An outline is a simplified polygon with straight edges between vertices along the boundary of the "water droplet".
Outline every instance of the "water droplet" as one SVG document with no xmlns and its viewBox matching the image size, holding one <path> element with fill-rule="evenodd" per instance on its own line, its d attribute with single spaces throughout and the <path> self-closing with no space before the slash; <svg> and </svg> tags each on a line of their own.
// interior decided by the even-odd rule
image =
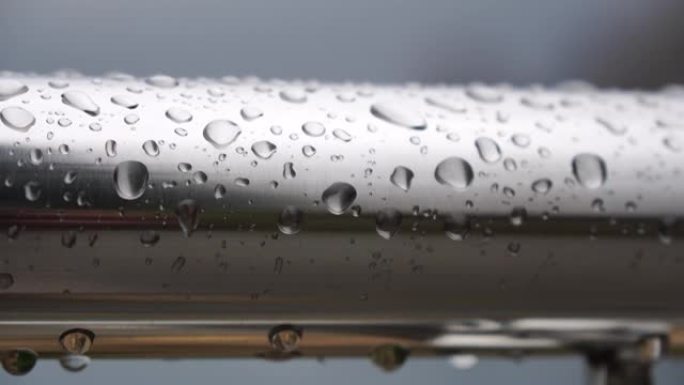
<svg viewBox="0 0 684 385">
<path fill-rule="evenodd" d="M 424 100 L 427 104 L 450 112 L 455 113 L 463 113 L 467 111 L 465 107 L 452 102 L 437 98 L 433 97 L 428 97 Z"/>
<path fill-rule="evenodd" d="M 303 221 L 303 212 L 294 206 L 286 206 L 282 211 L 279 217 L 278 223 L 278 227 L 281 232 L 288 235 L 298 234 L 301 230 L 301 226 Z"/>
<path fill-rule="evenodd" d="M 352 136 L 346 131 L 342 129 L 335 129 L 333 132 L 333 136 L 338 139 L 344 142 L 348 142 L 352 140 Z"/>
<path fill-rule="evenodd" d="M 14 277 L 9 273 L 0 273 L 0 290 L 6 290 L 10 288 L 14 285 Z"/>
<path fill-rule="evenodd" d="M 336 182 L 329 186 L 322 194 L 322 202 L 326 205 L 329 212 L 335 215 L 339 215 L 343 214 L 345 210 L 351 206 L 357 197 L 356 189 L 350 184 L 343 182 Z"/>
<path fill-rule="evenodd" d="M 450 186 L 457 190 L 462 190 L 468 187 L 472 182 L 474 174 L 471 166 L 467 161 L 459 157 L 451 157 L 444 160 L 438 164 L 435 170 L 435 179 L 441 184 Z"/>
<path fill-rule="evenodd" d="M 297 351 L 299 343 L 302 337 L 302 332 L 290 325 L 281 325 L 272 329 L 269 334 L 269 340 L 273 349 L 282 353 L 291 353 Z"/>
<path fill-rule="evenodd" d="M 397 166 L 394 170 L 390 177 L 390 180 L 393 185 L 405 191 L 409 191 L 414 175 L 413 171 L 406 167 L 402 166 Z"/>
<path fill-rule="evenodd" d="M 449 239 L 456 241 L 463 241 L 469 236 L 470 232 L 470 227 L 465 219 L 449 217 L 444 222 L 444 229 L 445 233 Z"/>
<path fill-rule="evenodd" d="M 33 126 L 35 122 L 35 118 L 33 114 L 26 110 L 20 107 L 12 106 L 4 108 L 0 112 L 0 120 L 7 126 L 17 131 L 26 132 Z"/>
<path fill-rule="evenodd" d="M 122 199 L 133 200 L 140 198 L 145 192 L 149 176 L 148 169 L 143 163 L 136 161 L 126 161 L 118 164 L 115 169 L 113 175 L 113 182 L 117 193 Z"/>
<path fill-rule="evenodd" d="M 117 145 L 116 141 L 112 140 L 107 140 L 105 144 L 105 151 L 107 156 L 110 157 L 115 157 L 117 154 Z"/>
<path fill-rule="evenodd" d="M 605 210 L 604 203 L 602 199 L 598 198 L 593 200 L 591 206 L 594 212 L 604 212 Z"/>
<path fill-rule="evenodd" d="M 493 140 L 489 138 L 485 137 L 479 137 L 475 142 L 476 147 L 481 158 L 484 162 L 491 163 L 495 163 L 501 159 L 501 151 L 497 143 Z"/>
<path fill-rule="evenodd" d="M 17 376 L 24 375 L 30 372 L 35 366 L 39 356 L 33 351 L 29 349 L 16 349 L 3 354 L 2 359 L 2 365 L 6 372 L 12 375 Z"/>
<path fill-rule="evenodd" d="M 252 121 L 257 119 L 263 116 L 264 112 L 259 108 L 254 106 L 247 106 L 243 108 L 242 108 L 240 112 L 242 117 L 247 121 Z"/>
<path fill-rule="evenodd" d="M 602 158 L 597 155 L 588 153 L 583 153 L 574 157 L 572 161 L 572 171 L 577 181 L 586 188 L 591 189 L 596 189 L 600 187 L 605 183 L 607 172 L 605 163 Z"/>
<path fill-rule="evenodd" d="M 483 103 L 500 103 L 503 99 L 503 95 L 495 89 L 482 85 L 473 85 L 466 88 L 465 93 L 468 97 L 475 101 Z"/>
<path fill-rule="evenodd" d="M 512 172 L 517 170 L 517 164 L 515 160 L 511 158 L 505 158 L 503 163 L 504 165 L 505 170 Z"/>
<path fill-rule="evenodd" d="M 116 95 L 111 97 L 111 102 L 116 105 L 129 109 L 134 109 L 138 107 L 138 103 L 127 95 Z"/>
<path fill-rule="evenodd" d="M 197 171 L 192 174 L 193 178 L 193 181 L 197 184 L 203 184 L 207 182 L 208 178 L 207 174 L 205 172 L 201 171 Z"/>
<path fill-rule="evenodd" d="M 204 138 L 216 148 L 225 148 L 237 139 L 241 132 L 240 127 L 234 122 L 227 120 L 214 120 L 206 125 L 203 132 Z"/>
<path fill-rule="evenodd" d="M 519 253 L 521 249 L 521 244 L 513 241 L 514 242 L 510 242 L 507 247 L 507 250 L 511 256 L 518 256 Z"/>
<path fill-rule="evenodd" d="M 152 157 L 156 157 L 158 156 L 160 152 L 159 147 L 156 141 L 152 140 L 148 140 L 144 142 L 142 147 L 144 151 L 148 156 Z"/>
<path fill-rule="evenodd" d="M 146 230 L 148 231 L 143 231 L 140 237 L 140 242 L 146 247 L 151 247 L 157 244 L 160 239 L 160 237 L 159 233 L 153 230 Z"/>
<path fill-rule="evenodd" d="M 250 182 L 250 180 L 249 179 L 240 177 L 235 179 L 234 182 L 237 186 L 244 187 L 245 187 L 249 186 Z"/>
<path fill-rule="evenodd" d="M 0 79 L 0 101 L 4 101 L 9 99 L 15 96 L 28 92 L 28 87 L 24 84 L 16 80 L 12 79 Z"/>
<path fill-rule="evenodd" d="M 283 166 L 283 178 L 286 179 L 292 179 L 296 177 L 296 172 L 295 170 L 292 162 L 285 162 Z"/>
<path fill-rule="evenodd" d="M 190 199 L 185 199 L 180 202 L 177 206 L 175 213 L 180 227 L 186 237 L 188 237 L 198 228 L 199 222 L 199 208 L 194 200 Z"/>
<path fill-rule="evenodd" d="M 390 208 L 386 208 L 379 211 L 376 215 L 376 230 L 379 235 L 383 238 L 388 240 L 396 234 L 400 228 L 402 220 L 402 215 L 398 210 Z"/>
<path fill-rule="evenodd" d="M 288 90 L 284 90 L 279 93 L 280 98 L 285 101 L 292 103 L 305 103 L 307 100 L 307 96 L 305 92 L 301 90 L 295 89 Z"/>
<path fill-rule="evenodd" d="M 91 361 L 89 357 L 84 355 L 69 354 L 60 357 L 59 361 L 62 368 L 68 371 L 73 373 L 80 372 L 89 366 L 90 362 Z"/>
<path fill-rule="evenodd" d="M 401 367 L 405 362 L 409 353 L 409 351 L 398 345 L 382 345 L 375 348 L 371 353 L 371 360 L 376 366 L 387 372 L 395 371 Z"/>
<path fill-rule="evenodd" d="M 42 186 L 39 182 L 35 181 L 28 181 L 24 186 L 24 192 L 25 198 L 29 201 L 34 202 L 38 200 L 42 195 Z"/>
<path fill-rule="evenodd" d="M 158 74 L 159 75 L 154 75 L 146 79 L 146 82 L 151 85 L 162 88 L 172 88 L 178 86 L 178 81 L 174 78 L 168 75 Z"/>
<path fill-rule="evenodd" d="M 83 329 L 72 329 L 65 332 L 60 336 L 59 341 L 63 349 L 68 353 L 81 355 L 87 353 L 90 349 L 94 340 L 95 336 L 91 331 Z"/>
<path fill-rule="evenodd" d="M 318 122 L 307 122 L 302 125 L 302 131 L 306 134 L 313 137 L 319 137 L 325 134 L 326 129 L 324 125 Z"/>
<path fill-rule="evenodd" d="M 541 194 L 546 194 L 550 191 L 552 187 L 552 183 L 550 179 L 542 178 L 534 181 L 531 186 L 532 190 L 536 193 Z"/>
<path fill-rule="evenodd" d="M 30 161 L 33 165 L 37 165 L 36 166 L 41 164 L 43 160 L 43 152 L 39 149 L 32 149 L 29 155 Z"/>
<path fill-rule="evenodd" d="M 529 146 L 531 142 L 531 140 L 529 136 L 525 134 L 515 134 L 511 137 L 511 141 L 517 146 L 523 148 L 525 148 Z"/>
<path fill-rule="evenodd" d="M 669 135 L 664 138 L 663 139 L 663 143 L 666 148 L 674 152 L 681 152 L 684 148 L 684 142 L 683 142 L 677 137 L 673 135 Z"/>
<path fill-rule="evenodd" d="M 227 192 L 226 187 L 222 184 L 217 184 L 215 187 L 214 191 L 214 195 L 215 199 L 220 199 L 224 198 Z"/>
<path fill-rule="evenodd" d="M 62 89 L 66 88 L 70 85 L 69 84 L 66 80 L 60 79 L 56 79 L 54 80 L 50 80 L 48 83 L 49 86 L 54 89 Z"/>
<path fill-rule="evenodd" d="M 173 262 L 171 266 L 171 271 L 175 273 L 179 273 L 184 267 L 186 263 L 186 258 L 182 256 L 178 256 Z"/>
<path fill-rule="evenodd" d="M 76 245 L 77 238 L 77 234 L 75 231 L 71 230 L 70 231 L 66 231 L 61 234 L 61 245 L 67 248 L 71 248 Z"/>
<path fill-rule="evenodd" d="M 99 106 L 85 93 L 80 91 L 68 91 L 62 94 L 62 102 L 67 105 L 82 111 L 89 115 L 93 116 L 97 116 L 99 114 L 100 110 Z"/>
<path fill-rule="evenodd" d="M 511 212 L 510 215 L 510 223 L 514 226 L 520 226 L 523 224 L 527 217 L 527 212 L 525 208 L 523 207 L 514 207 Z"/>
<path fill-rule="evenodd" d="M 165 114 L 167 118 L 168 118 L 174 122 L 179 123 L 183 123 L 190 122 L 193 118 L 192 114 L 188 111 L 184 109 L 177 107 L 172 107 L 167 110 Z"/>
<path fill-rule="evenodd" d="M 604 127 L 605 128 L 611 133 L 615 135 L 624 135 L 627 131 L 627 127 L 623 125 L 619 125 L 616 123 L 607 119 L 602 117 L 597 117 L 599 118 L 596 118 L 597 123 Z"/>
<path fill-rule="evenodd" d="M 415 111 L 406 108 L 406 106 L 385 102 L 380 103 L 376 103 L 371 106 L 371 110 L 372 115 L 389 123 L 417 130 L 423 130 L 427 128 L 427 124 L 422 115 Z"/>
<path fill-rule="evenodd" d="M 264 159 L 268 159 L 272 157 L 276 153 L 277 149 L 276 145 L 270 142 L 271 141 L 259 141 L 254 143 L 251 148 L 253 153 L 260 158 Z"/>
<path fill-rule="evenodd" d="M 310 157 L 316 154 L 316 150 L 313 146 L 309 145 L 306 145 L 302 147 L 302 154 L 307 157 Z"/>
</svg>

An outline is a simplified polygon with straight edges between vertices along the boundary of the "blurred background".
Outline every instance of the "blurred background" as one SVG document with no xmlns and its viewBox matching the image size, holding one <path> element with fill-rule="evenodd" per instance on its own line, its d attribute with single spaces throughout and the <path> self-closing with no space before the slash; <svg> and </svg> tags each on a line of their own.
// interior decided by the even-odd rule
<svg viewBox="0 0 684 385">
<path fill-rule="evenodd" d="M 684 83 L 684 0 L 351 0 L 337 1 L 303 0 L 48 0 L 44 1 L 0 0 L 0 70 L 39 72 L 72 69 L 91 75 L 120 71 L 143 76 L 161 72 L 176 76 L 255 75 L 264 78 L 301 78 L 327 81 L 416 82 L 506 82 L 519 85 L 534 83 L 553 84 L 563 80 L 582 79 L 604 87 L 657 88 L 670 83 Z M 410 360 L 399 372 L 388 375 L 374 368 L 369 361 L 358 359 L 322 361 L 308 360 L 275 363 L 252 360 L 157 361 L 98 360 L 80 374 L 64 372 L 57 361 L 42 361 L 30 375 L 19 379 L 0 372 L 0 384 L 63 384 L 86 383 L 113 384 L 163 381 L 166 385 L 198 382 L 202 384 L 253 383 L 345 384 L 350 383 L 398 384 L 431 383 L 496 384 L 584 384 L 584 361 L 578 357 L 553 358 L 507 359 L 483 359 L 472 370 L 457 370 L 448 359 Z M 657 384 L 680 384 L 684 376 L 684 362 L 668 360 L 655 366 Z"/>
</svg>

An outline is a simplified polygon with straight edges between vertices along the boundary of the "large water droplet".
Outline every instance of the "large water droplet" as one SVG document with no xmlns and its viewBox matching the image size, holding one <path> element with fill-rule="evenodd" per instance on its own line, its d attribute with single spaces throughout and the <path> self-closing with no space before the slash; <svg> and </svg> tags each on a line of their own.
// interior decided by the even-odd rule
<svg viewBox="0 0 684 385">
<path fill-rule="evenodd" d="M 33 351 L 29 349 L 16 349 L 3 354 L 2 359 L 2 367 L 10 374 L 16 376 L 24 375 L 30 372 L 35 366 L 39 356 Z"/>
<path fill-rule="evenodd" d="M 501 159 L 501 151 L 497 143 L 493 140 L 489 138 L 485 137 L 479 137 L 475 142 L 476 147 L 480 156 L 482 160 L 488 163 L 494 163 Z"/>
<path fill-rule="evenodd" d="M 592 189 L 596 189 L 602 186 L 605 182 L 607 175 L 607 171 L 605 163 L 602 158 L 597 155 L 588 153 L 583 153 L 574 157 L 572 161 L 572 170 L 575 177 L 580 184 L 586 188 Z"/>
<path fill-rule="evenodd" d="M 376 103 L 371 106 L 371 113 L 376 117 L 390 123 L 417 130 L 424 130 L 428 125 L 422 115 L 417 112 L 407 108 L 405 106 L 387 102 L 382 102 L 380 103 Z"/>
<path fill-rule="evenodd" d="M 227 120 L 214 120 L 206 125 L 203 132 L 204 138 L 216 148 L 225 148 L 237 139 L 241 132 L 240 127 L 234 122 Z"/>
<path fill-rule="evenodd" d="M 113 175 L 113 182 L 117 193 L 122 199 L 133 200 L 140 198 L 145 192 L 149 176 L 147 167 L 143 163 L 136 161 L 126 161 L 118 164 L 115 169 Z"/>
<path fill-rule="evenodd" d="M 451 157 L 444 160 L 438 164 L 435 170 L 435 179 L 441 184 L 450 186 L 455 189 L 460 190 L 467 188 L 472 182 L 474 174 L 471 166 L 467 161 L 459 157 Z"/>
<path fill-rule="evenodd" d="M 62 102 L 67 105 L 82 111 L 92 116 L 96 116 L 99 114 L 100 110 L 99 106 L 85 93 L 80 91 L 68 91 L 62 94 Z"/>
<path fill-rule="evenodd" d="M 276 145 L 270 142 L 271 141 L 259 141 L 254 143 L 251 148 L 254 154 L 260 158 L 264 159 L 268 159 L 272 157 L 276 153 L 277 149 Z"/>
<path fill-rule="evenodd" d="M 28 88 L 25 84 L 13 79 L 0 79 L 0 101 L 4 101 L 9 99 L 13 97 L 27 92 Z"/>
<path fill-rule="evenodd" d="M 390 239 L 397 233 L 400 228 L 402 220 L 402 215 L 398 210 L 391 208 L 386 208 L 379 211 L 376 215 L 376 230 L 379 235 L 385 239 Z"/>
<path fill-rule="evenodd" d="M 279 217 L 278 222 L 278 227 L 281 232 L 288 235 L 292 235 L 297 233 L 301 231 L 301 227 L 303 220 L 303 212 L 294 206 L 286 206 L 282 211 Z"/>
<path fill-rule="evenodd" d="M 186 237 L 190 237 L 194 230 L 196 230 L 199 224 L 199 214 L 200 210 L 195 201 L 191 199 L 185 199 L 178 203 L 175 213 L 177 217 L 178 223 Z"/>
<path fill-rule="evenodd" d="M 321 136 L 325 133 L 326 129 L 324 125 L 318 122 L 307 122 L 302 125 L 302 131 L 306 134 L 313 137 L 317 137 Z"/>
<path fill-rule="evenodd" d="M 397 166 L 394 170 L 390 177 L 392 184 L 404 191 L 409 191 L 414 175 L 413 171 L 407 167 L 401 166 Z"/>
<path fill-rule="evenodd" d="M 10 106 L 5 108 L 0 111 L 0 120 L 7 126 L 17 131 L 26 132 L 33 126 L 35 122 L 35 118 L 33 114 L 23 108 L 14 106 Z"/>
<path fill-rule="evenodd" d="M 357 197 L 356 189 L 350 184 L 343 182 L 336 182 L 329 186 L 323 193 L 321 198 L 330 213 L 337 215 L 343 214 L 345 210 L 351 206 Z"/>
</svg>

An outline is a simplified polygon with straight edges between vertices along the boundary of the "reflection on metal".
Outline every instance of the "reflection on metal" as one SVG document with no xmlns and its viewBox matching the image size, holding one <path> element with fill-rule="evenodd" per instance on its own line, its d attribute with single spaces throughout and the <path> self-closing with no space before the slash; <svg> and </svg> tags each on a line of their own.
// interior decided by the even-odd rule
<svg viewBox="0 0 684 385">
<path fill-rule="evenodd" d="M 648 338 L 680 334 L 684 317 L 684 264 L 682 242 L 684 203 L 684 89 L 675 86 L 656 92 L 601 90 L 577 82 L 552 88 L 496 86 L 382 86 L 247 79 L 176 79 L 163 75 L 140 79 L 117 73 L 94 79 L 69 73 L 42 76 L 2 73 L 0 77 L 0 223 L 6 233 L 0 263 L 0 351 L 28 348 L 51 358 L 64 353 L 58 339 L 66 329 L 88 330 L 97 335 L 97 344 L 87 353 L 92 356 L 258 356 L 284 359 L 283 353 L 310 356 L 367 355 L 379 346 L 402 346 L 413 355 L 530 352 L 622 352 Z M 297 325 L 307 337 L 289 335 L 287 344 L 274 344 L 270 330 L 279 325 Z M 674 353 L 684 346 L 679 336 L 668 341 Z M 86 349 L 66 349 L 81 355 Z"/>
</svg>

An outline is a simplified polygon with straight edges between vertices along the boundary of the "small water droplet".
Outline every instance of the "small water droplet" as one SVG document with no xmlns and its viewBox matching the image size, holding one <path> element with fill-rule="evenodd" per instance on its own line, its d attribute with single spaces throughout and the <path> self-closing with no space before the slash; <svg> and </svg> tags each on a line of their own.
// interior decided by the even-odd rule
<svg viewBox="0 0 684 385">
<path fill-rule="evenodd" d="M 278 227 L 280 231 L 284 234 L 291 235 L 299 233 L 301 231 L 301 227 L 303 220 L 303 212 L 294 206 L 286 206 L 282 211 L 279 217 L 278 222 Z"/>
<path fill-rule="evenodd" d="M 510 215 L 510 223 L 514 226 L 522 226 L 527 217 L 527 212 L 525 208 L 523 207 L 514 207 L 511 212 Z"/>
<path fill-rule="evenodd" d="M 116 141 L 112 140 L 107 140 L 105 144 L 105 151 L 107 156 L 110 157 L 115 157 L 117 154 L 117 145 Z"/>
<path fill-rule="evenodd" d="M 144 142 L 142 147 L 144 151 L 148 156 L 152 157 L 156 157 L 159 155 L 160 151 L 159 147 L 156 141 L 152 140 L 148 140 Z"/>
<path fill-rule="evenodd" d="M 118 164 L 115 169 L 113 175 L 113 182 L 117 193 L 122 199 L 133 200 L 140 198 L 145 192 L 149 176 L 148 169 L 143 163 L 136 161 L 126 161 Z"/>
<path fill-rule="evenodd" d="M 199 222 L 199 208 L 195 201 L 191 199 L 185 199 L 178 203 L 175 212 L 179 225 L 185 236 L 188 237 L 198 228 Z"/>
<path fill-rule="evenodd" d="M 100 110 L 99 106 L 85 93 L 80 91 L 68 91 L 62 94 L 62 102 L 67 105 L 82 111 L 89 115 L 93 116 L 97 116 L 99 114 Z"/>
<path fill-rule="evenodd" d="M 407 192 L 410 189 L 414 174 L 412 170 L 406 167 L 402 166 L 397 166 L 394 170 L 390 177 L 390 180 L 393 185 Z"/>
<path fill-rule="evenodd" d="M 214 120 L 206 125 L 203 132 L 204 138 L 216 148 L 225 148 L 237 139 L 241 132 L 240 127 L 234 122 L 227 120 Z"/>
<path fill-rule="evenodd" d="M 43 160 L 43 152 L 39 149 L 32 149 L 29 155 L 30 161 L 33 165 L 37 166 L 41 164 Z"/>
<path fill-rule="evenodd" d="M 226 187 L 222 184 L 217 184 L 215 187 L 214 191 L 214 195 L 215 199 L 220 199 L 224 198 L 227 192 Z"/>
<path fill-rule="evenodd" d="M 185 123 L 190 122 L 193 118 L 192 114 L 188 111 L 184 109 L 177 107 L 172 107 L 168 109 L 165 113 L 166 117 L 176 123 Z"/>
<path fill-rule="evenodd" d="M 65 332 L 60 336 L 59 341 L 62 347 L 67 353 L 76 354 L 84 354 L 89 351 L 93 343 L 95 336 L 91 331 L 83 329 L 72 329 Z"/>
<path fill-rule="evenodd" d="M 26 132 L 34 125 L 35 121 L 34 115 L 30 112 L 20 107 L 11 106 L 5 108 L 0 111 L 0 120 L 8 127 L 21 132 Z"/>
<path fill-rule="evenodd" d="M 147 231 L 143 231 L 140 237 L 140 241 L 143 245 L 145 247 L 151 247 L 157 244 L 160 239 L 160 237 L 159 233 L 153 230 L 145 230 Z"/>
<path fill-rule="evenodd" d="M 62 246 L 68 248 L 72 248 L 75 246 L 77 239 L 77 234 L 75 231 L 71 230 L 69 231 L 64 231 L 61 235 L 61 242 Z"/>
<path fill-rule="evenodd" d="M 339 215 L 343 214 L 345 210 L 351 206 L 357 197 L 356 189 L 350 184 L 343 182 L 336 182 L 329 186 L 323 193 L 321 199 L 326 206 L 329 212 L 335 215 Z"/>
<path fill-rule="evenodd" d="M 161 88 L 172 88 L 178 86 L 178 81 L 174 78 L 170 76 L 161 74 L 157 74 L 150 77 L 146 79 L 146 82 L 151 85 Z"/>
<path fill-rule="evenodd" d="M 371 114 L 377 118 L 389 123 L 417 130 L 423 130 L 427 128 L 427 124 L 422 115 L 417 112 L 407 108 L 405 106 L 387 102 L 382 102 L 380 103 L 376 103 L 371 106 Z"/>
<path fill-rule="evenodd" d="M 259 108 L 254 106 L 247 106 L 242 108 L 240 112 L 242 117 L 247 121 L 252 121 L 257 119 L 263 116 L 264 112 Z"/>
<path fill-rule="evenodd" d="M 348 142 L 352 140 L 352 136 L 346 131 L 342 129 L 335 129 L 333 132 L 333 136 L 338 139 L 344 142 Z"/>
<path fill-rule="evenodd" d="M 383 238 L 388 240 L 394 236 L 399 230 L 401 225 L 402 219 L 402 215 L 398 210 L 391 208 L 386 208 L 379 211 L 376 215 L 376 230 L 379 235 Z"/>
<path fill-rule="evenodd" d="M 521 148 L 525 148 L 529 146 L 531 142 L 531 140 L 529 136 L 525 134 L 514 134 L 511 138 L 512 143 Z"/>
<path fill-rule="evenodd" d="M 394 371 L 400 368 L 405 362 L 409 354 L 409 351 L 398 345 L 393 345 L 390 344 L 386 345 L 382 345 L 375 348 L 371 353 L 371 359 L 374 364 L 386 372 Z"/>
<path fill-rule="evenodd" d="M 279 93 L 280 98 L 286 102 L 295 103 L 299 103 L 299 104 L 307 102 L 307 96 L 305 92 L 301 90 L 297 89 L 287 89 L 289 90 L 284 90 Z"/>
<path fill-rule="evenodd" d="M 602 158 L 597 155 L 588 153 L 583 153 L 574 157 L 572 161 L 572 171 L 577 181 L 586 188 L 591 189 L 596 189 L 600 187 L 605 183 L 607 172 L 605 163 Z"/>
<path fill-rule="evenodd" d="M 550 191 L 552 187 L 552 183 L 550 179 L 542 178 L 534 181 L 531 186 L 532 190 L 536 193 L 541 194 L 546 194 Z"/>
<path fill-rule="evenodd" d="M 286 179 L 292 179 L 296 177 L 296 172 L 295 170 L 292 162 L 285 162 L 283 166 L 283 178 Z"/>
<path fill-rule="evenodd" d="M 444 160 L 438 164 L 435 170 L 435 179 L 441 184 L 450 186 L 457 190 L 462 190 L 467 188 L 472 182 L 474 176 L 472 168 L 467 161 L 459 157 L 451 157 Z"/>
<path fill-rule="evenodd" d="M 316 154 L 316 148 L 310 145 L 306 145 L 302 147 L 302 154 L 307 157 L 310 157 Z"/>
<path fill-rule="evenodd" d="M 481 158 L 484 162 L 491 163 L 495 163 L 501 159 L 501 151 L 497 143 L 493 140 L 489 138 L 485 137 L 479 137 L 475 142 L 476 147 Z"/>
<path fill-rule="evenodd" d="M 42 191 L 42 186 L 39 182 L 35 181 L 28 181 L 24 186 L 24 193 L 25 197 L 28 201 L 33 202 L 39 200 L 42 195 L 43 189 Z"/>
<path fill-rule="evenodd" d="M 12 274 L 8 273 L 0 273 L 0 290 L 6 290 L 10 288 L 14 285 L 14 278 Z"/>
<path fill-rule="evenodd" d="M 138 107 L 138 103 L 127 95 L 116 95 L 111 97 L 111 102 L 116 105 L 129 109 L 134 109 Z"/>
<path fill-rule="evenodd" d="M 62 368 L 70 372 L 74 373 L 81 372 L 89 366 L 91 359 L 87 356 L 83 355 L 71 354 L 60 356 L 59 361 Z"/>
<path fill-rule="evenodd" d="M 302 127 L 302 131 L 306 134 L 313 137 L 319 137 L 325 134 L 326 129 L 324 125 L 318 122 L 315 122 L 311 121 L 313 122 L 308 122 L 303 124 Z"/>
<path fill-rule="evenodd" d="M 186 258 L 182 256 L 178 256 L 173 262 L 171 266 L 171 271 L 175 273 L 179 273 L 184 267 L 186 263 Z"/>
<path fill-rule="evenodd" d="M 493 88 L 487 86 L 481 85 L 471 85 L 466 88 L 465 92 L 466 96 L 473 100 L 478 102 L 492 104 L 501 102 L 503 99 L 503 95 Z"/>
<path fill-rule="evenodd" d="M 257 156 L 262 159 L 268 159 L 272 157 L 276 153 L 277 149 L 276 145 L 269 141 L 259 141 L 254 143 L 251 148 L 253 153 Z"/>
</svg>

